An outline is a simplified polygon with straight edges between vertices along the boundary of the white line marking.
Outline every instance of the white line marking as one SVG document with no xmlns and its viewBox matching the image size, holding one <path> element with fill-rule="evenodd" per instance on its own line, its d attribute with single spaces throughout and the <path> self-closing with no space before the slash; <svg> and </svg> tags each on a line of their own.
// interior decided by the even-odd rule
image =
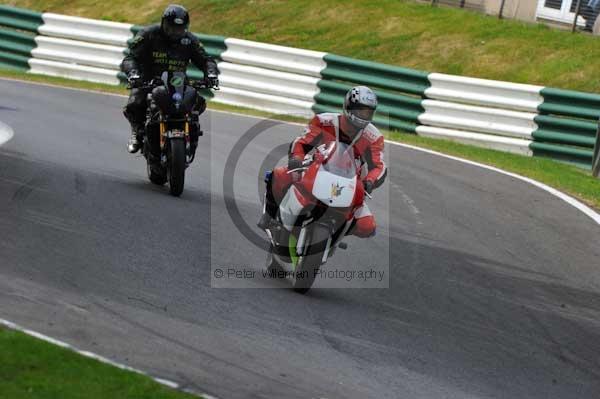
<svg viewBox="0 0 600 399">
<path fill-rule="evenodd" d="M 0 122 L 0 145 L 1 145 L 11 140 L 14 135 L 14 133 L 11 127 L 4 123 Z"/>
<path fill-rule="evenodd" d="M 475 166 L 502 174 L 535 186 L 566 202 L 572 206 L 579 210 L 600 225 L 600 214 L 574 198 L 555 189 L 545 184 L 529 178 L 491 166 L 472 161 L 431 150 L 406 144 L 386 140 L 387 143 L 438 156 Z"/>
<path fill-rule="evenodd" d="M 63 342 L 44 335 L 28 329 L 22 329 L 23 334 L 24 333 L 31 336 L 47 342 L 61 347 L 71 349 L 70 345 Z M 21 329 L 20 327 L 15 328 L 17 329 Z"/>
<path fill-rule="evenodd" d="M 178 383 L 165 379 L 157 377 L 154 377 L 145 372 L 111 360 L 103 356 L 87 351 L 80 350 L 73 346 L 63 341 L 58 340 L 40 333 L 23 327 L 7 320 L 0 318 L 0 325 L 12 330 L 19 331 L 33 337 L 58 346 L 75 352 L 81 355 L 118 368 L 123 370 L 132 372 L 149 377 L 158 383 L 173 389 L 180 389 L 180 385 Z M 188 393 L 201 396 L 207 398 L 218 399 L 213 396 L 206 395 L 186 390 Z"/>
<path fill-rule="evenodd" d="M 538 181 L 510 172 L 505 171 L 501 169 L 465 159 L 445 154 L 439 152 L 389 140 L 385 140 L 386 143 L 403 147 L 453 160 L 492 171 L 517 179 L 535 186 L 564 201 L 579 210 L 600 225 L 600 214 L 574 198 Z M 80 91 L 97 94 L 121 97 L 128 97 L 126 96 L 112 93 L 108 93 L 91 90 L 80 89 L 28 81 L 0 77 L 0 80 L 5 80 L 51 87 Z M 228 111 L 210 109 L 211 112 L 225 113 L 242 117 L 262 120 L 266 118 L 264 117 L 249 115 Z M 289 125 L 304 126 L 304 124 L 293 122 L 281 122 Z"/>
</svg>

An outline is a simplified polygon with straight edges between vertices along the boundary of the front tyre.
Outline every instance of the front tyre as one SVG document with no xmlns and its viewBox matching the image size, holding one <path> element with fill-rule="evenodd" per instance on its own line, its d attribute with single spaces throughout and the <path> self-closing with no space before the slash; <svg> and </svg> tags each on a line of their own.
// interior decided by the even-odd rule
<svg viewBox="0 0 600 399">
<path fill-rule="evenodd" d="M 177 197 L 181 195 L 183 191 L 185 182 L 186 156 L 185 144 L 184 140 L 178 140 L 171 140 L 169 148 L 168 175 L 170 190 L 170 194 Z"/>
<path fill-rule="evenodd" d="M 308 247 L 304 255 L 300 257 L 294 271 L 292 286 L 295 292 L 302 294 L 306 294 L 312 286 L 319 272 L 330 235 L 329 227 L 317 224 L 314 224 L 311 231 L 310 238 L 307 242 Z"/>
</svg>

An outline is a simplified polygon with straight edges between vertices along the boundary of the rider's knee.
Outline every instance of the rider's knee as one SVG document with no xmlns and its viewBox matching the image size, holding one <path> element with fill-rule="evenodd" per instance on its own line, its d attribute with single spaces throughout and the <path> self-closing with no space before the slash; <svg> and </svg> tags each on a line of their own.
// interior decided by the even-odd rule
<svg viewBox="0 0 600 399">
<path fill-rule="evenodd" d="M 376 224 L 374 216 L 371 215 L 357 219 L 356 218 L 355 224 L 351 231 L 351 234 L 361 238 L 366 238 L 374 236 L 376 233 Z"/>
<path fill-rule="evenodd" d="M 279 166 L 281 167 L 276 167 L 273 171 L 271 179 L 272 179 L 271 184 L 273 194 L 276 200 L 279 201 L 281 200 L 292 183 L 292 179 L 291 175 L 287 173 L 287 167 L 283 166 Z"/>
</svg>

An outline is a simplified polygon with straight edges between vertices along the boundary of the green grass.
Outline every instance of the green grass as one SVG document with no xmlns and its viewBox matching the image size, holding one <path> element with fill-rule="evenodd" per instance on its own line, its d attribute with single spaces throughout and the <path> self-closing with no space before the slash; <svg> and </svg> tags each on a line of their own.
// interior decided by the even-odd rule
<svg viewBox="0 0 600 399">
<path fill-rule="evenodd" d="M 596 209 L 600 209 L 600 180 L 593 177 L 590 172 L 577 167 L 547 159 L 527 157 L 458 143 L 447 140 L 423 137 L 408 133 L 390 132 L 385 132 L 387 139 L 426 148 L 476 161 L 535 179 L 576 197 Z M 0 70 L 0 76 L 21 80 L 32 81 L 87 90 L 91 90 L 121 94 L 127 94 L 127 90 L 121 87 L 49 77 L 10 71 Z M 305 123 L 306 119 L 284 115 L 277 115 L 250 109 L 209 102 L 209 109 L 238 113 L 291 122 Z"/>
<path fill-rule="evenodd" d="M 176 399 L 195 398 L 197 397 L 167 388 L 142 375 L 117 368 L 83 356 L 16 331 L 0 328 L 0 398 L 63 399 L 142 399 Z"/>
<path fill-rule="evenodd" d="M 574 34 L 540 25 L 507 20 L 455 8 L 435 7 L 409 0 L 381 0 L 370 2 L 359 0 L 312 0 L 296 1 L 274 0 L 188 0 L 181 2 L 189 8 L 192 18 L 192 29 L 197 32 L 222 35 L 317 50 L 423 70 L 588 91 L 600 91 L 600 43 L 597 38 L 587 34 Z M 146 24 L 158 21 L 169 0 L 131 0 L 124 2 L 89 0 L 12 0 L 9 4 L 33 9 L 94 18 Z"/>
</svg>

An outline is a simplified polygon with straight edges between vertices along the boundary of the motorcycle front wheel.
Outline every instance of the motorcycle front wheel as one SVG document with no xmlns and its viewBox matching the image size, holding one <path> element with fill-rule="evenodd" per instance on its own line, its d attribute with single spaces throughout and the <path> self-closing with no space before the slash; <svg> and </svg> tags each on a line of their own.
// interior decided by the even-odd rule
<svg viewBox="0 0 600 399">
<path fill-rule="evenodd" d="M 292 286 L 295 292 L 302 294 L 306 294 L 312 286 L 319 272 L 330 235 L 330 231 L 327 227 L 319 225 L 314 225 L 311 232 L 309 241 L 307 243 L 308 247 L 304 255 L 299 257 L 293 275 Z"/>
<path fill-rule="evenodd" d="M 184 140 L 171 140 L 169 144 L 168 175 L 170 190 L 170 194 L 177 197 L 181 195 L 183 191 L 185 182 L 186 156 L 185 144 Z"/>
</svg>

